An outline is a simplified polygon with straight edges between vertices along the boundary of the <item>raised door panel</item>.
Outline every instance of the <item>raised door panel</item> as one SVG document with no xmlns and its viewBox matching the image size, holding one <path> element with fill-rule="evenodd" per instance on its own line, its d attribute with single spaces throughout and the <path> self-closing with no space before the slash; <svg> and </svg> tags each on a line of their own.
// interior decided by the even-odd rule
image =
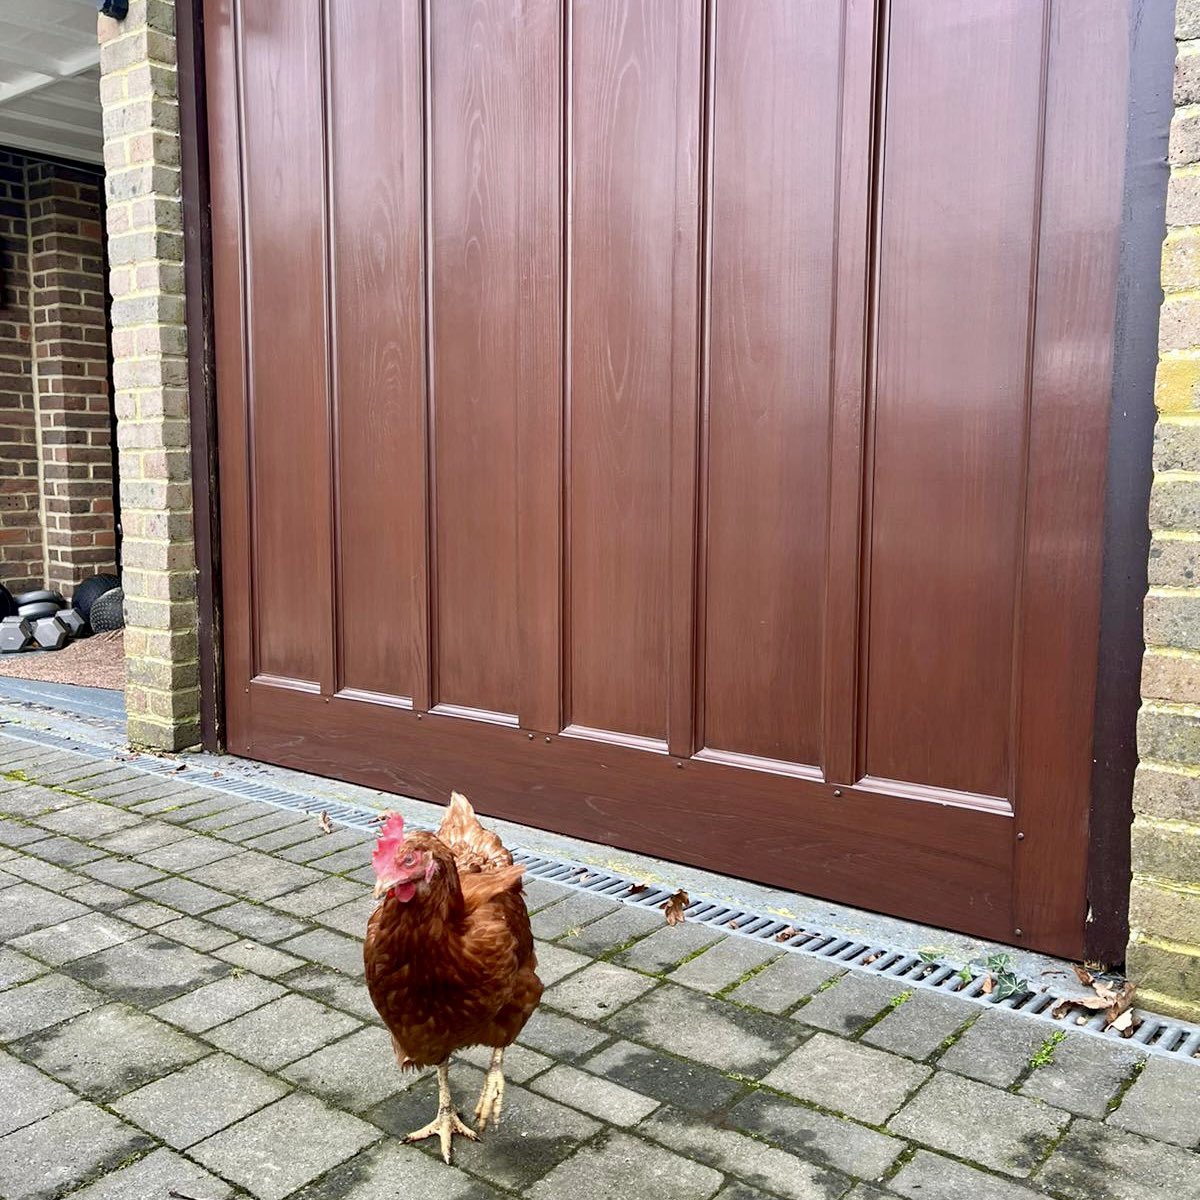
<svg viewBox="0 0 1200 1200">
<path fill-rule="evenodd" d="M 1038 212 L 1044 9 L 1029 0 L 993 0 L 981 5 L 930 4 L 923 0 L 894 0 L 890 7 L 882 129 L 875 391 L 871 438 L 865 686 L 865 768 L 870 776 L 995 797 L 1010 797 L 1013 762 L 1013 676 L 1024 515 L 1032 319 L 1030 296 Z"/>
<path fill-rule="evenodd" d="M 427 620 L 424 299 L 422 284 L 423 202 L 423 110 L 420 8 L 419 0 L 369 0 L 328 9 L 329 208 L 336 455 L 336 494 L 340 691 L 394 700 L 424 697 L 428 689 Z"/>
<path fill-rule="evenodd" d="M 821 748 L 823 616 L 829 486 L 830 397 L 842 16 L 838 6 L 815 0 L 735 0 L 716 4 L 712 40 L 711 172 L 707 428 L 703 466 L 705 481 L 704 747 L 799 764 L 818 764 Z"/>
<path fill-rule="evenodd" d="M 332 690 L 331 517 L 326 343 L 322 70 L 322 33 L 319 6 L 265 0 L 240 6 L 243 98 L 241 108 L 244 180 L 249 410 L 251 588 L 254 637 L 252 674 L 311 690 Z"/>
<path fill-rule="evenodd" d="M 517 595 L 517 411 L 520 313 L 519 238 L 521 79 L 517 41 L 518 15 L 511 0 L 459 0 L 428 5 L 429 287 L 432 498 L 434 702 L 500 714 L 516 714 L 519 701 Z"/>
<path fill-rule="evenodd" d="M 696 397 L 684 395 L 695 370 L 698 329 L 682 330 L 691 342 L 677 343 L 680 272 L 694 278 L 698 248 L 697 174 L 680 170 L 679 153 L 698 142 L 700 125 L 701 11 L 699 0 L 575 0 L 570 9 L 568 103 L 568 371 L 566 420 L 568 719 L 573 726 L 617 732 L 664 745 L 668 731 L 672 581 L 672 426 L 674 401 L 695 410 Z M 695 474 L 695 450 L 684 448 L 689 487 Z M 677 581 L 690 597 L 690 580 Z"/>
</svg>

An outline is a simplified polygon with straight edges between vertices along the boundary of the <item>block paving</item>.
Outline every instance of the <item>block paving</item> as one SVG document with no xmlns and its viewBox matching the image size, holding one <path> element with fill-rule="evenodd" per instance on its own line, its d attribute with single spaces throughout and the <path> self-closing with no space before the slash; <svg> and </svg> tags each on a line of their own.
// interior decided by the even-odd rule
<svg viewBox="0 0 1200 1200">
<path fill-rule="evenodd" d="M 885 980 L 695 925 L 667 928 L 660 915 L 538 881 L 527 890 L 547 992 L 509 1058 L 504 1122 L 475 1145 L 459 1142 L 450 1168 L 429 1147 L 399 1140 L 437 1107 L 433 1073 L 400 1074 L 362 984 L 361 935 L 371 908 L 367 837 L 225 794 L 181 776 L 157 785 L 132 768 L 0 735 L 0 1197 L 9 1200 L 165 1200 L 172 1190 L 197 1200 L 430 1200 L 582 1197 L 617 1200 L 951 1200 L 1103 1200 L 1200 1199 L 1200 1064 L 1147 1055 L 1141 1048 Z M 477 1048 L 455 1057 L 450 1076 L 460 1108 L 471 1114 L 487 1057 Z"/>
</svg>

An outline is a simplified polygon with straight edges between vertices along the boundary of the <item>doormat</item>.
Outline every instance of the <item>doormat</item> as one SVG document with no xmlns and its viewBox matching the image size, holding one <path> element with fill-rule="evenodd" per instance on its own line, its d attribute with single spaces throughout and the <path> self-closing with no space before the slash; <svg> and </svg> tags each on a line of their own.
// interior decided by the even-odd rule
<svg viewBox="0 0 1200 1200">
<path fill-rule="evenodd" d="M 0 655 L 0 676 L 51 683 L 83 686 L 122 691 L 125 685 L 125 666 L 122 629 L 73 640 L 60 651 L 27 651 Z"/>
</svg>

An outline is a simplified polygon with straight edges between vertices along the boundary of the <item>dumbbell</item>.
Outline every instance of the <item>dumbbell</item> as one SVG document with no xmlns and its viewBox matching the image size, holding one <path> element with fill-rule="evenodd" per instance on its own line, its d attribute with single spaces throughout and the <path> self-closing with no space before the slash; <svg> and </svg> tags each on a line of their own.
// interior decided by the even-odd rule
<svg viewBox="0 0 1200 1200">
<path fill-rule="evenodd" d="M 63 623 L 71 637 L 81 637 L 87 632 L 87 622 L 80 612 L 73 608 L 66 608 L 56 614 L 56 618 Z"/>
<path fill-rule="evenodd" d="M 0 621 L 0 652 L 9 653 L 23 651 L 31 644 L 33 632 L 30 622 L 25 618 L 18 616 L 9 616 Z"/>
<path fill-rule="evenodd" d="M 59 617 L 56 615 L 43 617 L 35 622 L 33 633 L 34 641 L 40 649 L 52 651 L 61 649 L 68 641 L 70 636 L 66 626 Z"/>
</svg>

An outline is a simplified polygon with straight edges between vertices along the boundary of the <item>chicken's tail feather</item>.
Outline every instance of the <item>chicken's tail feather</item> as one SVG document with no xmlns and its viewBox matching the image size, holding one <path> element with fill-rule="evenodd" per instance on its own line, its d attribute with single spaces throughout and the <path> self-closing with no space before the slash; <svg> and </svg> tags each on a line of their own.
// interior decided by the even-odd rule
<svg viewBox="0 0 1200 1200">
<path fill-rule="evenodd" d="M 445 817 L 438 831 L 438 837 L 452 852 L 460 871 L 467 872 L 501 870 L 512 865 L 513 858 L 498 836 L 481 825 L 469 801 L 460 793 L 454 791 Z"/>
</svg>

